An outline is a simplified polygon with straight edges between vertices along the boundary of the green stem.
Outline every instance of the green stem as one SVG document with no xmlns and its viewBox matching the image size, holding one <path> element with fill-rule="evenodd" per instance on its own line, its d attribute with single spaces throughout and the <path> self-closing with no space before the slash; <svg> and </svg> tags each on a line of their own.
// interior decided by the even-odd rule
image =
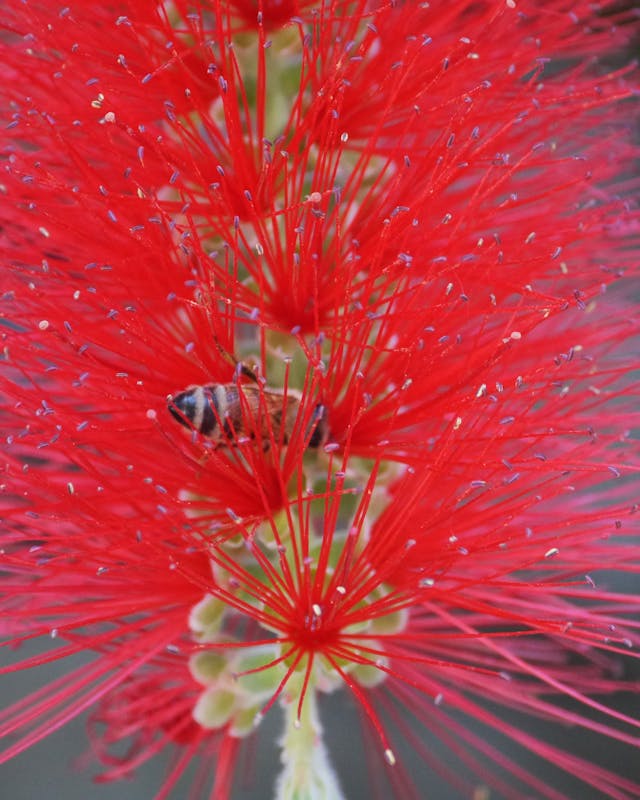
<svg viewBox="0 0 640 800">
<path fill-rule="evenodd" d="M 330 762 L 328 753 L 323 740 L 323 731 L 319 717 L 316 691 L 311 687 L 307 687 L 300 718 L 298 718 L 298 692 L 291 692 L 292 698 L 283 703 L 285 716 L 285 731 L 280 741 L 282 770 L 276 785 L 275 800 L 346 800 L 339 784 L 337 776 Z"/>
</svg>

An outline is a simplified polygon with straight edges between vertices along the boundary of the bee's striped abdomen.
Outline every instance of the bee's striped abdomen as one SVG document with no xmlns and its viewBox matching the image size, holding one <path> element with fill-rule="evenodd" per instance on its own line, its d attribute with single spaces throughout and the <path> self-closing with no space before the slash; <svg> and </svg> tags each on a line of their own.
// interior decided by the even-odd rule
<svg viewBox="0 0 640 800">
<path fill-rule="evenodd" d="M 208 385 L 191 387 L 171 398 L 168 404 L 169 411 L 178 422 L 184 426 L 192 428 L 207 437 L 213 437 L 217 428 L 221 410 L 227 401 L 219 396 L 220 390 L 225 391 L 222 386 L 214 384 Z"/>
</svg>

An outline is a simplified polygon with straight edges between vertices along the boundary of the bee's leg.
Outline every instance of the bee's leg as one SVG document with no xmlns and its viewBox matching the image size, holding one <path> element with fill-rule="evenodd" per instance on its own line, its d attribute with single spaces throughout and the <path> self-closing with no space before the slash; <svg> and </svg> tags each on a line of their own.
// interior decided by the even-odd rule
<svg viewBox="0 0 640 800">
<path fill-rule="evenodd" d="M 210 444 L 202 453 L 197 460 L 198 467 L 202 470 L 206 469 L 208 462 L 217 448 L 217 444 Z"/>
<path fill-rule="evenodd" d="M 243 376 L 250 379 L 252 382 L 257 383 L 259 382 L 256 373 L 252 369 L 242 362 L 236 360 L 235 369 L 235 376 L 237 380 L 241 376 Z"/>
<path fill-rule="evenodd" d="M 314 409 L 311 416 L 309 428 L 310 436 L 308 446 L 310 448 L 317 448 L 321 446 L 325 443 L 328 436 L 328 418 L 325 406 L 319 403 Z"/>
</svg>

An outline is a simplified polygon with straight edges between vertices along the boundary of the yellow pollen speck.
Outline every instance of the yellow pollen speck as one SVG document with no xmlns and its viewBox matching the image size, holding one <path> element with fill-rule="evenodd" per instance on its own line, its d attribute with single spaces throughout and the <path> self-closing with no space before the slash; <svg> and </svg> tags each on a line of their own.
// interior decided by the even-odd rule
<svg viewBox="0 0 640 800">
<path fill-rule="evenodd" d="M 38 328 L 43 331 L 47 329 L 49 327 L 49 323 L 48 320 L 41 320 L 38 324 Z"/>
<path fill-rule="evenodd" d="M 455 421 L 454 424 L 454 430 L 458 430 L 462 423 L 462 418 L 458 416 Z"/>
<path fill-rule="evenodd" d="M 384 751 L 384 755 L 385 759 L 389 765 L 394 766 L 396 763 L 396 758 L 392 750 L 388 748 Z"/>
</svg>

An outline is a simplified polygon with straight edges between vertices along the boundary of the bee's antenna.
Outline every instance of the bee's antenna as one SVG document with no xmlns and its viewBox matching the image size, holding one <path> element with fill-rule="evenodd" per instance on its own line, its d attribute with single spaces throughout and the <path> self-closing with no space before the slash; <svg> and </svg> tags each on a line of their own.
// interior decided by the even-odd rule
<svg viewBox="0 0 640 800">
<path fill-rule="evenodd" d="M 218 338 L 214 332 L 213 337 L 216 347 L 221 355 L 225 361 L 229 362 L 237 368 L 238 366 L 238 362 L 234 355 L 231 354 L 221 343 Z"/>
<path fill-rule="evenodd" d="M 235 356 L 224 348 L 215 334 L 213 336 L 216 347 L 223 358 L 227 361 L 234 365 L 235 375 L 236 382 L 242 375 L 255 383 L 259 382 L 255 371 L 242 362 L 237 360 Z"/>
</svg>

